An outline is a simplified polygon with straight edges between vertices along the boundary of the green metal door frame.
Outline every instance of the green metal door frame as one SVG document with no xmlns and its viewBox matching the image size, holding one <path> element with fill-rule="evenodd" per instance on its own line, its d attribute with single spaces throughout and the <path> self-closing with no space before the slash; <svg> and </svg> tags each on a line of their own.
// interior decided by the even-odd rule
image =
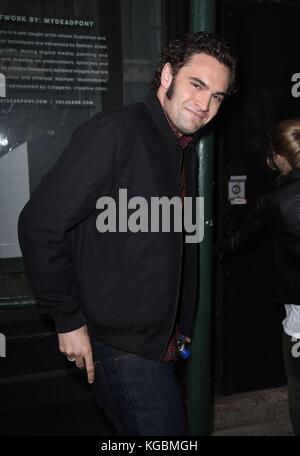
<svg viewBox="0 0 300 456">
<path fill-rule="evenodd" d="M 211 411 L 211 379 L 210 375 L 211 367 L 210 357 L 211 345 L 211 271 L 212 263 L 211 259 L 212 241 L 212 233 L 213 229 L 212 222 L 213 180 L 213 160 L 214 144 L 213 135 L 209 134 L 200 141 L 197 146 L 197 153 L 199 162 L 199 196 L 204 196 L 204 208 L 205 224 L 204 237 L 199 249 L 199 265 L 200 269 L 199 284 L 198 308 L 195 326 L 195 330 L 192 347 L 192 357 L 188 365 L 188 408 L 189 426 L 191 435 L 205 436 L 209 435 Z M 195 32 L 200 31 L 215 32 L 216 4 L 215 0 L 190 0 L 191 8 L 190 29 Z"/>
</svg>

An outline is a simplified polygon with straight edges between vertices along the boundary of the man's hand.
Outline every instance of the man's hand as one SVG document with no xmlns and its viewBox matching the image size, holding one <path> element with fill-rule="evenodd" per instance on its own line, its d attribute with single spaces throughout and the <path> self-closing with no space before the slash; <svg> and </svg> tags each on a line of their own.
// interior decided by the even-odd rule
<svg viewBox="0 0 300 456">
<path fill-rule="evenodd" d="M 66 356 L 71 358 L 75 358 L 76 364 L 77 367 L 82 369 L 85 368 L 87 372 L 88 382 L 93 384 L 94 378 L 94 367 L 92 351 L 89 335 L 88 334 L 86 325 L 73 331 L 65 333 L 58 333 L 59 346 L 59 350 Z"/>
</svg>

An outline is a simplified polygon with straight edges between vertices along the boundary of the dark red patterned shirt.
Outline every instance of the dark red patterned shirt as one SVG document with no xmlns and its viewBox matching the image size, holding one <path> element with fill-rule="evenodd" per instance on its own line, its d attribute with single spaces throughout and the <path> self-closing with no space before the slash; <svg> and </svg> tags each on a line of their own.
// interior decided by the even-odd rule
<svg viewBox="0 0 300 456">
<path fill-rule="evenodd" d="M 174 331 L 174 332 L 170 340 L 162 361 L 175 361 L 179 359 L 179 354 L 177 348 L 177 341 L 180 334 L 180 330 L 177 324 Z M 193 139 L 193 136 L 184 135 L 180 134 L 176 127 L 169 118 L 166 112 L 164 111 L 167 119 L 173 131 L 179 142 L 182 149 L 184 150 Z M 185 170 L 182 164 L 181 174 L 180 191 L 180 196 L 183 204 L 184 198 L 186 195 L 186 175 Z"/>
</svg>

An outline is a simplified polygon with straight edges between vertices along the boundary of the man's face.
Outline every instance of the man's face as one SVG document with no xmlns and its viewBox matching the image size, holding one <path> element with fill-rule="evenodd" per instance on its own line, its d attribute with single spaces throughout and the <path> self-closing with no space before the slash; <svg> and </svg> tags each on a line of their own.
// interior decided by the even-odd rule
<svg viewBox="0 0 300 456">
<path fill-rule="evenodd" d="M 183 66 L 178 72 L 175 78 L 172 75 L 172 67 L 167 63 L 163 69 L 161 79 L 161 86 L 158 92 L 158 96 L 161 102 L 163 107 L 171 120 L 180 132 L 184 134 L 192 134 L 209 122 L 217 113 L 228 88 L 231 74 L 229 68 L 221 63 L 213 57 L 202 53 L 192 55 L 188 63 Z"/>
</svg>

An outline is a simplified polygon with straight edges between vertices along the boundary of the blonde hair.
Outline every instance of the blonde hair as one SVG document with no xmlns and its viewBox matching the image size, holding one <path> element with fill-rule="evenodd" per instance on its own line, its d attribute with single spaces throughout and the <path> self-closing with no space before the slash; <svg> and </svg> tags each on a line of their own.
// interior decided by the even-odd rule
<svg viewBox="0 0 300 456">
<path fill-rule="evenodd" d="M 271 129 L 269 133 L 269 148 L 267 154 L 267 161 L 269 166 L 273 169 L 277 169 L 274 159 L 275 154 L 280 155 L 285 157 L 292 168 L 300 168 L 300 118 L 282 120 Z"/>
</svg>

